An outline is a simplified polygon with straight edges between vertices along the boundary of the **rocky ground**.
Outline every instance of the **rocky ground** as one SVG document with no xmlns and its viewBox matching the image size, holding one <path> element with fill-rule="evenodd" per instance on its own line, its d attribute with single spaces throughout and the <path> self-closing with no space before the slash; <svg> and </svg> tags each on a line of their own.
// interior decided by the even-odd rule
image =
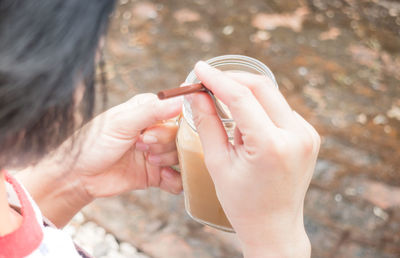
<svg viewBox="0 0 400 258">
<path fill-rule="evenodd" d="M 94 222 L 86 219 L 82 213 L 78 213 L 69 224 L 63 229 L 74 238 L 75 243 L 84 248 L 89 253 L 98 258 L 123 258 L 127 257 L 136 258 L 149 258 L 149 256 L 141 252 L 129 242 L 121 242 L 112 234 L 106 231 L 105 229 Z"/>
<path fill-rule="evenodd" d="M 309 120 L 319 131 L 323 140 L 319 159 L 305 205 L 305 224 L 313 246 L 313 257 L 400 257 L 400 35 L 400 2 L 393 0 L 278 0 L 273 1 L 247 0 L 196 0 L 192 1 L 132 0 L 121 0 L 115 13 L 107 42 L 106 69 L 109 80 L 109 106 L 115 105 L 141 92 L 156 92 L 161 89 L 175 87 L 182 82 L 197 60 L 205 59 L 224 54 L 241 54 L 255 57 L 268 65 L 275 74 L 281 90 L 288 99 L 292 107 Z M 98 200 L 88 207 L 66 228 L 80 244 L 97 257 L 202 257 L 241 257 L 235 236 L 204 227 L 192 221 L 184 212 L 183 196 L 174 196 L 152 189 L 127 194 L 117 198 Z"/>
</svg>

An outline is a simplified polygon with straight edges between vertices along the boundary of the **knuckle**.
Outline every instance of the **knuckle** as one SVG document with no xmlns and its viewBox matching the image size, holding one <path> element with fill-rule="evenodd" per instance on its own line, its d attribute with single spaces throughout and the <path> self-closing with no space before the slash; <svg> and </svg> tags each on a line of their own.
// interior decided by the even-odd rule
<svg viewBox="0 0 400 258">
<path fill-rule="evenodd" d="M 248 137 L 247 136 L 246 141 L 252 145 L 253 145 L 258 149 L 265 150 L 263 151 L 273 152 L 275 153 L 275 145 L 274 141 L 272 141 L 268 135 L 264 134 L 262 134 L 262 137 L 260 137 L 256 136 L 252 138 Z"/>
<path fill-rule="evenodd" d="M 150 117 L 154 118 L 156 120 L 160 120 L 158 119 L 161 115 L 162 117 L 162 112 L 160 104 L 161 103 L 157 100 L 159 99 L 152 99 L 154 98 L 150 99 L 145 103 L 139 106 L 145 110 L 146 111 L 142 111 L 148 113 Z"/>
<path fill-rule="evenodd" d="M 307 136 L 302 137 L 300 143 L 300 149 L 303 156 L 307 156 L 314 152 L 314 142 L 312 138 L 312 137 L 307 135 Z"/>
<path fill-rule="evenodd" d="M 239 88 L 232 94 L 231 99 L 231 105 L 235 106 L 239 106 L 243 105 L 243 101 L 244 99 L 248 99 L 251 97 L 252 93 L 248 88 L 244 87 L 240 88 Z"/>
<path fill-rule="evenodd" d="M 272 145 L 274 146 L 274 150 L 277 156 L 277 157 L 281 158 L 285 158 L 287 154 L 287 147 L 285 143 L 283 142 L 276 142 Z"/>
<path fill-rule="evenodd" d="M 156 98 L 156 95 L 152 93 L 140 93 L 133 97 L 133 99 L 136 99 L 144 101 L 147 100 L 152 100 Z"/>
<path fill-rule="evenodd" d="M 156 105 L 157 101 L 157 97 L 155 94 L 151 93 L 141 93 L 143 94 L 138 94 L 136 95 L 130 100 L 128 102 L 133 105 L 139 106 L 144 105 L 148 105 L 153 106 L 151 105 Z"/>
<path fill-rule="evenodd" d="M 287 153 L 287 148 L 285 143 L 280 141 L 270 141 L 267 146 L 268 146 L 268 155 L 279 160 L 285 157 Z"/>
<path fill-rule="evenodd" d="M 131 110 L 134 112 L 145 112 L 149 114 L 149 115 L 153 115 L 153 113 L 157 113 L 153 110 L 157 108 L 157 96 L 151 93 L 143 93 L 145 94 L 140 94 L 136 95 L 126 102 L 120 105 L 124 105 L 126 109 Z"/>
<path fill-rule="evenodd" d="M 274 135 L 276 135 L 265 129 L 260 129 L 260 135 L 245 135 L 245 142 L 247 143 L 246 150 L 247 154 L 256 158 L 263 157 L 267 156 L 276 159 L 281 157 L 279 156 L 284 156 L 286 152 L 286 144 L 284 140 L 280 139 L 276 139 Z"/>
<path fill-rule="evenodd" d="M 199 130 L 205 126 L 206 122 L 206 118 L 207 114 L 203 113 L 197 113 L 193 115 L 193 119 L 194 123 L 198 129 L 199 128 L 200 128 Z"/>
<path fill-rule="evenodd" d="M 157 111 L 158 105 L 159 107 L 159 102 L 157 98 L 151 97 L 149 97 L 146 102 L 142 104 L 146 104 L 145 103 L 148 105 L 148 107 L 155 111 Z"/>
</svg>

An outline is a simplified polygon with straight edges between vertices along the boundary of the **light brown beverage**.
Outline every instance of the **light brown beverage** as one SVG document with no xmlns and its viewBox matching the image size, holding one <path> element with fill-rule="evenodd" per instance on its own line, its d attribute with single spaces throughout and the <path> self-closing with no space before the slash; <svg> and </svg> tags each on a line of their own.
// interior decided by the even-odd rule
<svg viewBox="0 0 400 258">
<path fill-rule="evenodd" d="M 213 182 L 205 165 L 201 143 L 198 135 L 182 116 L 177 136 L 177 142 L 178 154 L 182 176 L 183 184 L 185 191 L 185 203 L 186 209 L 191 217 L 200 223 L 215 227 L 222 230 L 229 231 L 234 231 L 221 206 L 216 194 Z"/>
<path fill-rule="evenodd" d="M 193 219 L 203 224 L 211 226 L 221 230 L 233 232 L 233 229 L 223 210 L 217 197 L 214 185 L 209 173 L 204 162 L 204 157 L 200 139 L 194 124 L 190 103 L 184 101 L 183 111 L 177 136 L 177 147 L 184 189 L 186 210 Z M 213 58 L 207 61 L 211 66 L 215 67 L 224 72 L 243 72 L 256 74 L 268 77 L 272 80 L 277 88 L 275 79 L 272 73 L 265 64 L 255 59 L 246 56 L 236 55 L 226 55 Z M 217 111 L 226 132 L 229 140 L 233 145 L 235 123 L 227 107 L 214 97 Z M 191 84 L 200 83 L 194 71 L 191 71 L 185 81 L 186 84 Z"/>
</svg>

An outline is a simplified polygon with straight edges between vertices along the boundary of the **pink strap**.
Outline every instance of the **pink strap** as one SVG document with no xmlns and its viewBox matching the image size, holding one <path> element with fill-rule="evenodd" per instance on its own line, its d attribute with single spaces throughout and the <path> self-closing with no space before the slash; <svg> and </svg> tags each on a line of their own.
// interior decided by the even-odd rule
<svg viewBox="0 0 400 258">
<path fill-rule="evenodd" d="M 16 179 L 11 176 L 6 172 L 4 172 L 6 181 L 11 184 L 17 195 L 21 205 L 21 214 L 23 218 L 22 223 L 19 228 L 15 230 L 15 231 L 4 236 L 0 236 L 0 258 L 17 258 L 24 257 L 28 255 L 38 248 L 43 239 L 43 232 L 38 222 L 33 208 L 25 192 L 21 186 Z"/>
</svg>

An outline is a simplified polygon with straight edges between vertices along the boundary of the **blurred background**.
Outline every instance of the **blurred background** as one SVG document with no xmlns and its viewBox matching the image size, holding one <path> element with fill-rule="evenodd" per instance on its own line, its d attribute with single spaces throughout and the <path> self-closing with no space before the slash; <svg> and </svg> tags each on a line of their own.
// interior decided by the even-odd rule
<svg viewBox="0 0 400 258">
<path fill-rule="evenodd" d="M 305 203 L 305 225 L 312 243 L 313 257 L 400 257 L 400 2 L 395 0 L 270 0 L 120 0 L 106 42 L 106 69 L 108 77 L 109 106 L 116 105 L 139 93 L 156 92 L 161 89 L 177 87 L 185 78 L 197 61 L 225 54 L 239 54 L 251 56 L 264 62 L 274 73 L 281 89 L 293 108 L 315 126 L 322 136 L 322 147 L 314 176 Z M 235 235 L 214 230 L 192 221 L 184 211 L 183 195 L 173 196 L 155 189 L 137 191 L 115 198 L 98 200 L 79 213 L 66 229 L 76 241 L 97 257 L 128 257 L 181 258 L 242 257 Z"/>
</svg>

